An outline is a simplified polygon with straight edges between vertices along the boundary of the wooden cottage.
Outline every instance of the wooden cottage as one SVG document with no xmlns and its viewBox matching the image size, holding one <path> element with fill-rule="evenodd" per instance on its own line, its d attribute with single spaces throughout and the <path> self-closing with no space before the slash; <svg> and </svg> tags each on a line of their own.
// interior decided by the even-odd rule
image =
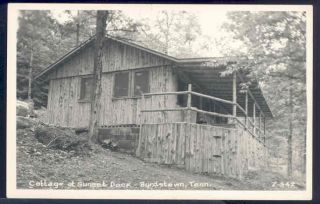
<svg viewBox="0 0 320 204">
<path fill-rule="evenodd" d="M 220 75 L 227 67 L 236 61 L 223 58 L 200 58 L 178 59 L 132 43 L 112 37 L 106 37 L 104 48 L 102 81 L 101 108 L 99 123 L 99 141 L 112 141 L 122 148 L 128 148 L 135 151 L 136 155 L 148 161 L 181 166 L 191 171 L 225 174 L 232 176 L 240 176 L 251 168 L 259 168 L 266 165 L 267 148 L 265 146 L 265 119 L 273 116 L 257 82 L 252 83 L 246 90 L 242 90 L 240 85 L 248 80 L 244 74 L 237 72 L 224 76 Z M 47 109 L 48 113 L 48 122 L 56 125 L 77 128 L 84 128 L 89 126 L 93 78 L 94 39 L 89 39 L 54 63 L 36 76 L 36 80 L 49 80 L 49 88 Z"/>
</svg>

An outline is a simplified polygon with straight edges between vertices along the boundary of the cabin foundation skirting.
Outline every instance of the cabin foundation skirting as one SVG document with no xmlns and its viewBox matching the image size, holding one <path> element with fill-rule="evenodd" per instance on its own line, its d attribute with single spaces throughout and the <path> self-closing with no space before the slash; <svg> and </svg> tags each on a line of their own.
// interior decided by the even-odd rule
<svg viewBox="0 0 320 204">
<path fill-rule="evenodd" d="M 121 152 L 129 153 L 134 154 L 137 147 L 139 136 L 140 129 L 139 126 L 130 125 L 126 126 L 124 125 L 121 125 L 117 126 L 103 127 L 98 130 L 98 142 L 104 146 L 108 147 L 106 148 L 116 149 Z"/>
<path fill-rule="evenodd" d="M 231 177 L 241 178 L 246 173 L 250 170 L 260 169 L 267 167 L 268 150 L 262 143 L 246 131 L 240 127 L 232 128 L 228 128 L 216 126 L 187 123 L 164 123 L 160 124 L 142 124 L 140 128 L 139 141 L 136 151 L 136 155 L 146 161 L 161 164 L 175 165 L 181 167 L 191 172 L 224 175 Z"/>
</svg>

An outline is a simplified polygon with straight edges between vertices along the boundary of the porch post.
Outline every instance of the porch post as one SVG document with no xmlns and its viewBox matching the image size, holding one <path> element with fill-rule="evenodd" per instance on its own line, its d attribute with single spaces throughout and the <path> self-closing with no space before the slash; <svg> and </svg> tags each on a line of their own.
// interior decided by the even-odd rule
<svg viewBox="0 0 320 204">
<path fill-rule="evenodd" d="M 191 93 L 190 93 L 192 90 L 192 84 L 188 84 L 188 90 L 189 94 L 188 92 L 187 106 L 189 108 L 191 108 Z"/>
<path fill-rule="evenodd" d="M 245 115 L 246 113 L 245 118 L 245 126 L 247 130 L 248 128 L 248 90 L 246 90 L 245 95 Z"/>
<path fill-rule="evenodd" d="M 236 117 L 237 109 L 237 105 L 236 107 L 237 101 L 237 84 L 236 73 L 234 70 L 233 75 L 233 98 L 232 96 L 233 102 L 233 116 Z"/>
<path fill-rule="evenodd" d="M 192 88 L 192 84 L 188 84 L 188 92 L 189 92 L 187 96 L 188 96 L 187 101 L 187 118 L 186 122 L 191 123 L 191 108 L 192 102 L 191 104 L 192 100 L 192 96 L 191 94 Z"/>
<path fill-rule="evenodd" d="M 262 134 L 261 127 L 261 118 L 262 114 L 260 109 L 259 114 L 259 138 Z"/>
<path fill-rule="evenodd" d="M 200 97 L 199 100 L 199 107 L 202 111 L 203 109 L 203 97 Z"/>
<path fill-rule="evenodd" d="M 266 129 L 265 124 L 266 126 L 265 119 L 265 115 L 263 118 L 264 122 L 263 120 L 264 126 L 263 124 L 264 128 L 264 135 L 263 133 L 264 137 L 264 144 L 265 142 L 265 131 Z"/>
<path fill-rule="evenodd" d="M 147 122 L 143 120 L 145 120 L 144 116 L 145 116 L 144 112 L 141 111 L 141 110 L 145 109 L 149 109 L 147 108 L 146 107 L 145 96 L 143 93 L 141 96 L 141 101 L 140 112 L 141 113 L 140 118 L 140 122 L 141 124 Z"/>
<path fill-rule="evenodd" d="M 265 134 L 265 129 L 266 131 L 265 122 L 265 117 L 263 118 L 264 120 L 264 136 Z"/>
<path fill-rule="evenodd" d="M 253 103 L 253 132 L 255 136 L 256 130 L 256 110 L 255 103 Z"/>
</svg>

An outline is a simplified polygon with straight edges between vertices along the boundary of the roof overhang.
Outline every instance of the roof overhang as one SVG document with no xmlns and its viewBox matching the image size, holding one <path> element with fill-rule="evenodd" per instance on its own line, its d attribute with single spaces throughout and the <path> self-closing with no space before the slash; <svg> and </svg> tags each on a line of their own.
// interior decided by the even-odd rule
<svg viewBox="0 0 320 204">
<path fill-rule="evenodd" d="M 187 62 L 185 61 L 177 65 L 177 70 L 178 74 L 182 72 L 182 73 L 187 75 L 187 78 L 193 82 L 203 91 L 213 96 L 227 100 L 232 101 L 233 91 L 233 78 L 232 74 L 223 74 L 223 73 L 229 65 L 235 63 L 235 59 L 231 60 L 227 60 L 223 58 L 214 58 L 214 60 L 208 58 L 202 61 L 198 60 L 195 60 Z M 241 71 L 237 71 L 237 103 L 243 107 L 245 107 L 246 94 L 243 90 L 243 84 L 250 80 L 249 88 L 248 95 L 249 100 L 248 103 L 248 114 L 252 116 L 253 114 L 253 103 L 256 102 L 257 110 L 256 114 L 259 114 L 259 108 L 265 117 L 274 117 L 271 110 L 263 95 L 261 88 L 256 80 L 251 80 Z M 225 108 L 232 113 L 232 107 L 227 105 Z M 237 115 L 242 116 L 244 115 L 242 111 L 238 109 Z"/>
</svg>

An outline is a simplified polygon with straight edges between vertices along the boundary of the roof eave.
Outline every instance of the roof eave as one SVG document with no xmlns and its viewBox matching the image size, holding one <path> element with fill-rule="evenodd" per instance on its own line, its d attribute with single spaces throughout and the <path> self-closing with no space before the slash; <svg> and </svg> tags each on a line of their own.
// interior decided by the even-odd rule
<svg viewBox="0 0 320 204">
<path fill-rule="evenodd" d="M 76 47 L 61 57 L 56 61 L 50 65 L 38 74 L 36 75 L 34 79 L 36 80 L 38 79 L 45 74 L 49 72 L 53 69 L 58 65 L 62 63 L 68 58 L 75 54 L 80 50 L 89 45 L 94 39 L 94 37 L 91 37 L 86 41 L 81 44 L 77 47 Z"/>
</svg>

